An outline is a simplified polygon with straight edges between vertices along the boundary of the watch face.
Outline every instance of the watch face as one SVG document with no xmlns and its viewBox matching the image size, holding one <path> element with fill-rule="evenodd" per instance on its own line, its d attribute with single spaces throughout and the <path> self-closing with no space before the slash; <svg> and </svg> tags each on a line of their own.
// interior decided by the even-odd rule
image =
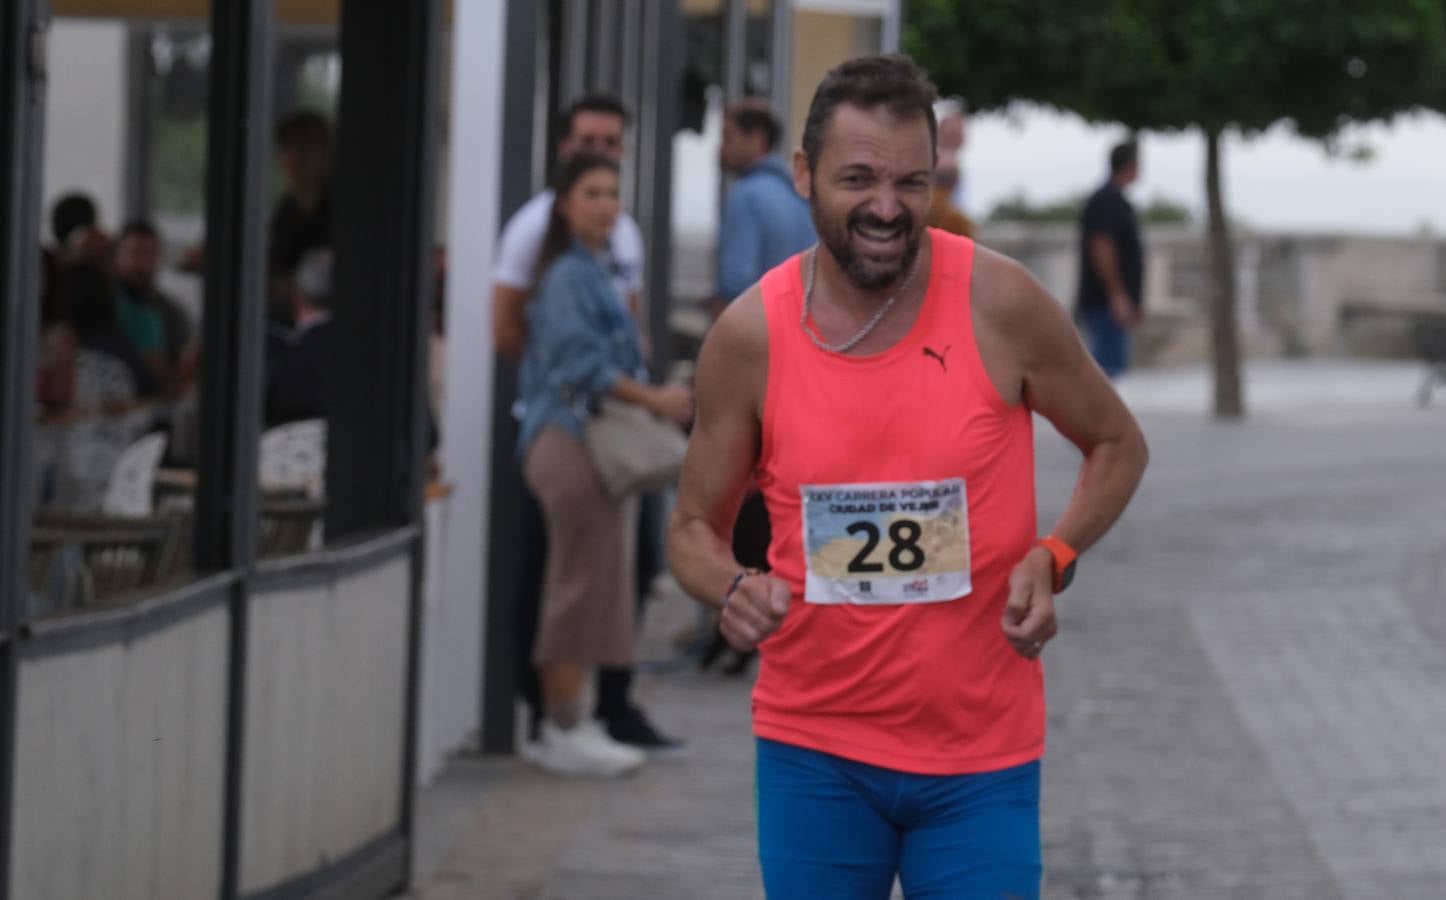
<svg viewBox="0 0 1446 900">
<path fill-rule="evenodd" d="M 1061 592 L 1070 586 L 1074 578 L 1077 564 L 1077 560 L 1072 560 L 1064 569 L 1060 575 L 1060 583 L 1057 592 Z"/>
</svg>

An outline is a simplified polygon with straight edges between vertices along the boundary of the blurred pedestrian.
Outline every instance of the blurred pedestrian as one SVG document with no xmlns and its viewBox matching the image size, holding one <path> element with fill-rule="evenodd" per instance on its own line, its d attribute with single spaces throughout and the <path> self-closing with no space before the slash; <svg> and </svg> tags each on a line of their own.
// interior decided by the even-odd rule
<svg viewBox="0 0 1446 900">
<path fill-rule="evenodd" d="M 606 156 L 579 152 L 562 165 L 538 262 L 539 284 L 527 307 L 527 338 L 521 367 L 519 394 L 524 407 L 518 443 L 526 480 L 542 507 L 548 547 L 540 617 L 532 658 L 541 673 L 544 715 L 531 759 L 548 770 L 570 774 L 617 775 L 635 768 L 646 758 L 642 750 L 614 739 L 582 707 L 590 667 L 631 668 L 635 658 L 637 497 L 609 498 L 582 440 L 585 421 L 603 397 L 636 404 L 681 425 L 692 419 L 692 398 L 686 387 L 657 387 L 648 382 L 639 327 L 612 282 L 611 239 L 620 210 L 618 166 Z"/>
<path fill-rule="evenodd" d="M 973 221 L 954 204 L 953 197 L 959 181 L 959 173 L 956 165 L 942 163 L 934 174 L 934 180 L 928 217 L 928 225 L 960 236 L 973 238 L 976 230 Z"/>
<path fill-rule="evenodd" d="M 1143 247 L 1135 210 L 1123 192 L 1139 178 L 1140 164 L 1137 144 L 1131 141 L 1115 146 L 1110 153 L 1110 177 L 1088 200 L 1082 213 L 1080 248 L 1081 267 L 1078 310 L 1089 333 L 1091 353 L 1099 365 L 1111 379 L 1124 372 L 1130 363 L 1132 333 L 1138 328 L 1143 316 Z"/>
<path fill-rule="evenodd" d="M 528 301 L 537 279 L 537 265 L 552 215 L 555 193 L 550 187 L 534 197 L 509 219 L 500 238 L 494 275 L 493 314 L 494 338 L 498 352 L 512 359 L 521 356 L 528 336 Z M 526 489 L 518 527 L 522 545 L 521 575 L 516 618 L 519 693 L 530 710 L 528 731 L 522 743 L 523 754 L 530 753 L 540 733 L 542 700 L 539 678 L 529 661 L 537 624 L 547 543 L 541 511 L 533 494 Z M 598 670 L 595 714 L 613 738 L 656 754 L 672 754 L 683 750 L 684 742 L 659 730 L 632 697 L 633 668 L 604 666 Z M 577 153 L 594 153 L 618 163 L 623 156 L 627 111 L 617 98 L 602 93 L 582 97 L 564 112 L 558 154 L 562 167 Z M 610 284 L 642 328 L 644 248 L 640 227 L 625 211 L 619 211 L 609 238 L 608 260 Z M 643 497 L 638 527 L 638 599 L 641 604 L 652 578 L 661 568 L 661 516 L 656 496 Z M 646 356 L 648 337 L 644 328 L 642 338 Z M 522 403 L 518 404 L 518 415 L 526 415 Z"/>
<path fill-rule="evenodd" d="M 327 382 L 333 285 L 333 252 L 328 248 L 314 248 L 302 256 L 292 280 L 293 327 L 271 324 L 268 332 L 266 378 L 264 393 L 264 419 L 266 427 L 327 416 Z"/>
<path fill-rule="evenodd" d="M 334 147 L 332 127 L 322 115 L 311 111 L 299 111 L 287 116 L 276 126 L 275 139 L 278 166 L 283 182 L 282 194 L 270 220 L 268 262 L 271 281 L 270 318 L 289 325 L 293 301 L 291 282 L 303 256 L 309 251 L 333 246 L 333 204 L 332 183 Z"/>
<path fill-rule="evenodd" d="M 717 259 L 717 278 L 714 294 L 715 312 L 744 292 L 773 267 L 816 242 L 816 235 L 806 200 L 795 189 L 791 169 L 777 152 L 782 132 L 781 124 L 766 105 L 754 99 L 732 104 L 725 113 L 719 161 L 724 172 L 736 176 L 725 203 L 719 231 Z"/>
<path fill-rule="evenodd" d="M 174 396 L 194 379 L 199 360 L 199 350 L 189 318 L 176 301 L 160 290 L 157 280 L 162 247 L 159 232 L 150 222 L 134 219 L 123 227 L 116 242 L 114 266 L 117 313 L 122 328 L 133 346 L 147 361 L 167 395 Z"/>
</svg>

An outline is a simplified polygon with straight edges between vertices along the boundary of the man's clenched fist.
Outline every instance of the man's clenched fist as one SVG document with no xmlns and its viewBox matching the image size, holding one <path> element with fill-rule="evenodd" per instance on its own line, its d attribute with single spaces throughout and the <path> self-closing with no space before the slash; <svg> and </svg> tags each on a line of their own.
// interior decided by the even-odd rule
<svg viewBox="0 0 1446 900">
<path fill-rule="evenodd" d="M 768 575 L 748 575 L 742 579 L 723 608 L 720 624 L 720 630 L 731 646 L 740 652 L 751 652 L 766 638 L 779 628 L 789 608 L 792 593 L 786 582 Z"/>
</svg>

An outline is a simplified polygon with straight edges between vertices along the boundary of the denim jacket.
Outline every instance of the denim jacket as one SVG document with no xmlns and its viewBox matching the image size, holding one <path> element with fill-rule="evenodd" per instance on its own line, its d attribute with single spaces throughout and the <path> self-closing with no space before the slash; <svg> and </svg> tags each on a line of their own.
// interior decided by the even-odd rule
<svg viewBox="0 0 1446 900">
<path fill-rule="evenodd" d="M 577 242 L 546 271 L 527 306 L 528 336 L 520 370 L 519 393 L 522 409 L 517 451 L 522 458 L 543 427 L 555 424 L 581 440 L 585 421 L 621 377 L 647 378 L 638 326 L 611 284 L 609 253 L 597 254 Z"/>
</svg>

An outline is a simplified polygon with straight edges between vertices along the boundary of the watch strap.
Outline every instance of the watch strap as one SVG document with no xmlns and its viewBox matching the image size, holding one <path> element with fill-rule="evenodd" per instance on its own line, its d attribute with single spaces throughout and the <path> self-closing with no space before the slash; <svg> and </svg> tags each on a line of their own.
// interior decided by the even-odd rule
<svg viewBox="0 0 1446 900">
<path fill-rule="evenodd" d="M 1072 582 L 1077 564 L 1078 554 L 1070 545 L 1054 535 L 1049 535 L 1039 540 L 1036 545 L 1044 547 L 1051 555 L 1053 562 L 1053 591 L 1057 594 L 1063 592 Z"/>
</svg>

